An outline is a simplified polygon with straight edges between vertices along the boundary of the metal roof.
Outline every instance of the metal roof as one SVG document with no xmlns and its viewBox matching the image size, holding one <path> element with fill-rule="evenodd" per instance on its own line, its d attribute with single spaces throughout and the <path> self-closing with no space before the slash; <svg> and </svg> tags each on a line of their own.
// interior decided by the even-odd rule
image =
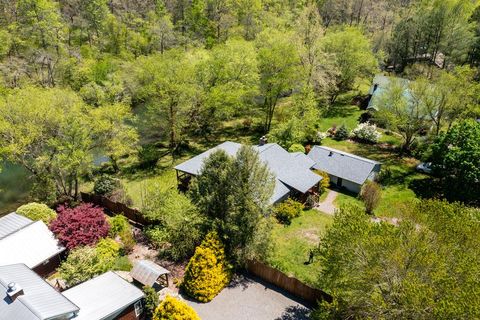
<svg viewBox="0 0 480 320">
<path fill-rule="evenodd" d="M 298 162 L 305 168 L 310 169 L 315 165 L 315 161 L 314 161 L 305 154 L 301 152 L 295 152 L 290 154 L 295 157 Z"/>
<path fill-rule="evenodd" d="M 37 221 L 0 240 L 0 265 L 5 265 L 17 263 L 23 263 L 32 269 L 52 257 L 65 250 L 65 248 L 59 244 L 53 234 L 42 221 Z"/>
<path fill-rule="evenodd" d="M 77 306 L 52 287 L 24 264 L 7 265 L 0 266 L 0 290 L 2 290 L 0 297 L 0 319 L 30 320 L 49 319 L 64 316 L 62 319 L 69 319 L 73 317 L 73 313 L 79 310 Z M 24 293 L 12 302 L 6 295 L 8 284 L 14 281 L 18 287 L 22 288 Z"/>
<path fill-rule="evenodd" d="M 144 295 L 142 291 L 113 272 L 109 271 L 63 292 L 63 295 L 80 307 L 79 315 L 73 320 L 98 320 L 109 319 L 118 312 L 123 310 L 137 301 L 141 299 Z"/>
<path fill-rule="evenodd" d="M 148 260 L 140 260 L 135 263 L 133 268 L 130 273 L 133 279 L 134 279 L 145 285 L 152 287 L 161 275 L 169 274 L 170 272 L 164 268 L 153 262 Z"/>
<path fill-rule="evenodd" d="M 33 221 L 23 216 L 16 213 L 11 213 L 7 215 L 0 218 L 0 240 L 15 232 L 32 223 L 33 223 Z"/>
<path fill-rule="evenodd" d="M 326 172 L 331 175 L 339 177 L 343 179 L 348 180 L 361 185 L 369 178 L 373 171 L 378 171 L 380 163 L 366 158 L 361 157 L 332 148 L 321 146 L 314 146 L 308 155 L 313 160 L 316 162 L 314 168 Z"/>
<path fill-rule="evenodd" d="M 275 174 L 276 178 L 276 183 L 271 202 L 274 203 L 284 198 L 290 192 L 289 187 L 303 193 L 304 193 L 317 184 L 322 178 L 308 169 L 305 165 L 305 161 L 289 153 L 279 145 L 274 143 L 259 146 L 254 147 L 259 153 L 259 158 L 266 163 L 271 172 Z M 217 150 L 224 150 L 229 156 L 234 156 L 240 148 L 242 144 L 227 141 L 192 158 L 183 163 L 176 166 L 175 169 L 193 175 L 198 175 L 201 171 L 205 159 L 213 152 Z"/>
</svg>

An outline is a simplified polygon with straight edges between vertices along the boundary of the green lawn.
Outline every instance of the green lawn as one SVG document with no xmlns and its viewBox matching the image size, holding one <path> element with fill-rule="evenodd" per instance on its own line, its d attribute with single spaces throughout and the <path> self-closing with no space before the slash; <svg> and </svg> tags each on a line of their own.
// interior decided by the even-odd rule
<svg viewBox="0 0 480 320">
<path fill-rule="evenodd" d="M 302 216 L 294 219 L 289 227 L 280 224 L 276 224 L 272 231 L 273 243 L 273 251 L 271 256 L 268 261 L 270 265 L 284 272 L 289 276 L 293 276 L 300 280 L 312 285 L 315 285 L 318 273 L 320 263 L 316 259 L 313 264 L 306 265 L 305 262 L 308 261 L 310 249 L 314 248 L 318 245 L 320 237 L 325 231 L 326 227 L 330 225 L 333 221 L 333 217 L 322 213 L 316 210 L 308 210 L 303 212 Z"/>
</svg>

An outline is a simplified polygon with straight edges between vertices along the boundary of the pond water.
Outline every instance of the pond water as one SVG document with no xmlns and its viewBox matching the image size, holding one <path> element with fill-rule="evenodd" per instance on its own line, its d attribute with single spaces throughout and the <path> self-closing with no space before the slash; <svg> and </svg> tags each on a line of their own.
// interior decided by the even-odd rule
<svg viewBox="0 0 480 320">
<path fill-rule="evenodd" d="M 23 167 L 9 163 L 4 163 L 1 165 L 0 180 L 0 216 L 7 214 L 15 210 L 19 206 L 28 201 L 29 193 L 32 184 L 27 171 Z"/>
</svg>

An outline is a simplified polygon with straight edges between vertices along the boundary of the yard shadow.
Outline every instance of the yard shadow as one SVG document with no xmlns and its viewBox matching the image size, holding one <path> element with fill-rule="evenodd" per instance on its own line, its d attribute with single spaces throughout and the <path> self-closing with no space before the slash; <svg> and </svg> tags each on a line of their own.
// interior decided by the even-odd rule
<svg viewBox="0 0 480 320">
<path fill-rule="evenodd" d="M 442 188 L 440 182 L 436 179 L 432 177 L 428 177 L 424 178 L 415 179 L 411 180 L 408 186 L 418 197 L 423 199 L 442 198 L 443 196 Z"/>
<path fill-rule="evenodd" d="M 309 319 L 310 310 L 308 308 L 301 306 L 289 306 L 284 312 L 281 316 L 275 319 L 276 320 L 305 320 Z"/>
<path fill-rule="evenodd" d="M 242 274 L 235 274 L 227 287 L 229 288 L 242 287 L 243 290 L 247 289 L 249 285 L 254 283 L 255 281 L 248 277 Z"/>
</svg>

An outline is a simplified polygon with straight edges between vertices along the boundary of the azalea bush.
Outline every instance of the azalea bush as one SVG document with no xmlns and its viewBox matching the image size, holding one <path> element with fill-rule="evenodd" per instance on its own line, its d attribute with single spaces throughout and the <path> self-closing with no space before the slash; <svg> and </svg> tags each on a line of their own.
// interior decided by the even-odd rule
<svg viewBox="0 0 480 320">
<path fill-rule="evenodd" d="M 193 308 L 188 305 L 184 302 L 172 297 L 167 295 L 165 299 L 161 302 L 155 311 L 153 315 L 153 320 L 200 320 L 200 318 Z"/>
<path fill-rule="evenodd" d="M 357 140 L 362 142 L 373 143 L 377 143 L 381 136 L 381 134 L 377 129 L 376 125 L 375 124 L 371 124 L 368 122 L 364 123 L 360 123 L 352 132 L 353 137 Z"/>
<path fill-rule="evenodd" d="M 225 249 L 223 244 L 215 232 L 210 232 L 206 237 L 200 246 L 197 247 L 193 256 L 190 260 L 186 268 L 185 275 L 182 282 L 181 287 L 187 295 L 201 302 L 210 302 L 230 281 L 231 277 L 231 273 L 225 253 Z"/>
<path fill-rule="evenodd" d="M 70 250 L 79 246 L 94 245 L 101 239 L 107 236 L 110 230 L 110 226 L 107 221 L 106 216 L 101 208 L 95 206 L 89 203 L 84 203 L 74 208 L 70 208 L 65 206 L 61 206 L 57 209 L 58 215 L 56 219 L 51 222 L 50 227 L 51 230 L 62 244 Z"/>
<path fill-rule="evenodd" d="M 39 203 L 33 202 L 20 206 L 16 211 L 16 213 L 35 221 L 41 220 L 47 225 L 53 220 L 57 217 L 57 213 L 46 205 Z"/>
<path fill-rule="evenodd" d="M 276 218 L 280 223 L 288 225 L 290 224 L 292 219 L 300 216 L 304 208 L 303 204 L 290 198 L 274 207 L 274 214 Z"/>
</svg>

